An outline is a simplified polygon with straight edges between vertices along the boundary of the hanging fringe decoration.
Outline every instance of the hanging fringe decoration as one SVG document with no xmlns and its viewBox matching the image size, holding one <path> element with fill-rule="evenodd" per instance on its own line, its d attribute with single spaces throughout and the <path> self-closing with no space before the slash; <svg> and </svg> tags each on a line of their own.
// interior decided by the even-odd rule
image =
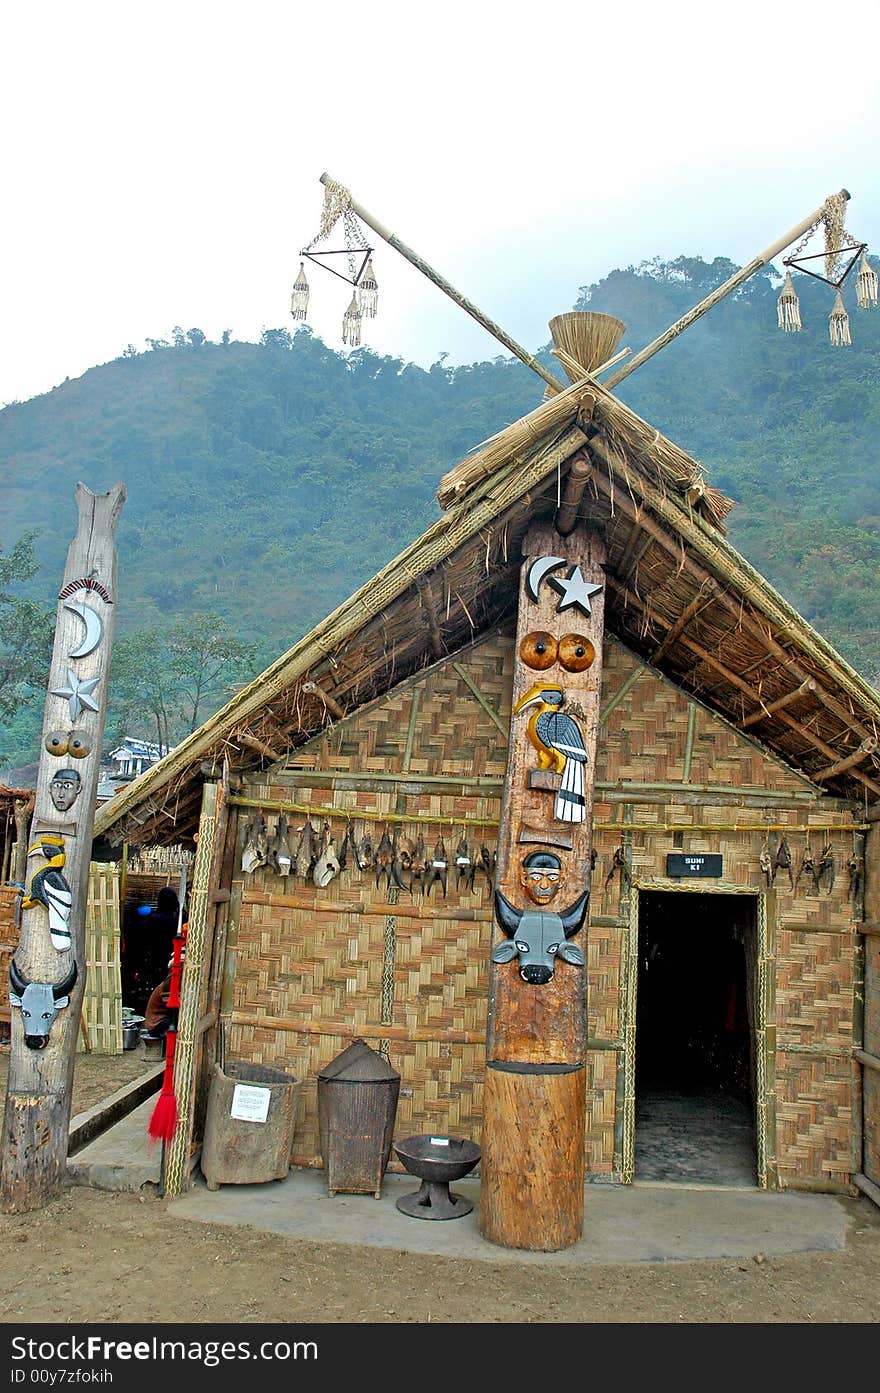
<svg viewBox="0 0 880 1393">
<path fill-rule="evenodd" d="M 343 318 L 342 327 L 342 342 L 351 347 L 357 347 L 361 341 L 362 314 L 358 301 L 356 290 Z"/>
<path fill-rule="evenodd" d="M 378 287 L 373 268 L 372 257 L 370 256 L 367 261 L 363 274 L 359 282 L 358 287 L 360 294 L 360 306 L 362 314 L 366 317 L 371 318 L 375 317 L 376 313 L 378 293 Z"/>
<path fill-rule="evenodd" d="M 835 302 L 829 317 L 830 340 L 833 346 L 851 346 L 851 338 L 848 314 L 845 307 L 840 290 L 837 290 Z"/>
<path fill-rule="evenodd" d="M 181 876 L 180 905 L 177 931 L 174 937 L 167 1004 L 169 1011 L 173 1012 L 171 1023 L 165 1035 L 165 1064 L 162 1087 L 148 1125 L 149 1145 L 160 1140 L 165 1144 L 172 1139 L 177 1125 L 178 1111 L 173 1083 L 174 1058 L 180 1003 L 180 985 L 183 961 L 189 925 L 183 923 L 183 898 L 185 894 L 185 873 Z"/>
<path fill-rule="evenodd" d="M 790 270 L 786 272 L 783 287 L 778 299 L 778 327 L 786 332 L 796 332 L 802 329 L 798 297 L 794 287 Z"/>
<path fill-rule="evenodd" d="M 301 261 L 298 275 L 294 283 L 291 298 L 291 315 L 296 320 L 306 320 L 309 300 L 309 285 L 304 270 L 304 263 Z"/>
<path fill-rule="evenodd" d="M 376 315 L 378 291 L 371 255 L 373 249 L 368 243 L 352 204 L 351 191 L 335 181 L 324 178 L 324 198 L 319 231 L 299 253 L 353 284 L 355 292 L 342 320 L 342 342 L 350 347 L 360 346 L 364 318 L 372 318 Z M 295 319 L 305 319 L 307 310 L 309 290 L 302 262 L 293 290 L 290 310 Z M 313 250 L 319 242 L 326 241 L 340 220 L 342 224 L 344 247 L 321 251 Z M 348 266 L 348 276 L 334 270 L 326 259 L 337 255 L 345 256 Z"/>
<path fill-rule="evenodd" d="M 856 287 L 857 307 L 862 309 L 878 306 L 878 276 L 867 260 L 866 254 L 862 253 L 856 280 Z"/>
<path fill-rule="evenodd" d="M 161 1091 L 151 1115 L 148 1127 L 148 1135 L 152 1142 L 159 1141 L 167 1142 L 172 1139 L 177 1125 L 178 1117 L 177 1105 L 173 1085 L 173 1066 L 176 1038 L 176 1027 L 171 1026 L 165 1036 L 166 1045 L 165 1066 Z"/>
</svg>

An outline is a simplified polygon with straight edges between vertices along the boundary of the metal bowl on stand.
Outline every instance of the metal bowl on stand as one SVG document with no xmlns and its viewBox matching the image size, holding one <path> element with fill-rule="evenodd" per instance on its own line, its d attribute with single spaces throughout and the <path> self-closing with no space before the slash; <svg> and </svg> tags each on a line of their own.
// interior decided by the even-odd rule
<svg viewBox="0 0 880 1393">
<path fill-rule="evenodd" d="M 415 1135 L 394 1144 L 394 1150 L 408 1171 L 422 1180 L 419 1190 L 398 1200 L 396 1206 L 400 1211 L 413 1217 L 434 1220 L 444 1220 L 463 1216 L 473 1211 L 473 1203 L 463 1196 L 450 1191 L 449 1183 L 467 1175 L 479 1161 L 482 1150 L 468 1139 L 430 1135 Z"/>
</svg>

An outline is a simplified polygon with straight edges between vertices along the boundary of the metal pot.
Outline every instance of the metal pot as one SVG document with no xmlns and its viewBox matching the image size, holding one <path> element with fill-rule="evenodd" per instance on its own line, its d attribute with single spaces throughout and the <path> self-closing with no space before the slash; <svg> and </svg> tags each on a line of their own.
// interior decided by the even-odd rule
<svg viewBox="0 0 880 1393">
<path fill-rule="evenodd" d="M 145 1017 L 131 1015 L 123 1018 L 122 1041 L 124 1050 L 134 1049 L 138 1043 Z"/>
</svg>

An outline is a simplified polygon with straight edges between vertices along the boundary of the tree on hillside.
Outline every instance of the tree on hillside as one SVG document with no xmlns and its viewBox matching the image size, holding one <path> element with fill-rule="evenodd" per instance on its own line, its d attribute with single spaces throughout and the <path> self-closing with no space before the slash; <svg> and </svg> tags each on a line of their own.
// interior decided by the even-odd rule
<svg viewBox="0 0 880 1393">
<path fill-rule="evenodd" d="M 178 622 L 169 633 L 167 641 L 170 658 L 170 671 L 175 681 L 179 695 L 185 701 L 189 732 L 196 730 L 207 697 L 211 694 L 219 695 L 218 686 L 253 674 L 256 661 L 256 647 L 238 639 L 229 625 L 214 613 L 196 612 Z"/>
<path fill-rule="evenodd" d="M 116 739 L 131 734 L 155 740 L 164 754 L 174 743 L 172 736 L 174 720 L 174 682 L 171 676 L 162 631 L 155 626 L 148 626 L 116 640 L 112 654 L 109 699 Z"/>
<path fill-rule="evenodd" d="M 32 578 L 38 568 L 34 556 L 35 530 L 23 534 L 7 554 L 0 549 L 0 720 L 7 724 L 19 709 L 36 701 L 43 692 L 47 679 L 54 628 L 54 614 L 36 602 L 16 595 L 15 590 Z"/>
<path fill-rule="evenodd" d="M 150 625 L 117 640 L 113 651 L 110 696 L 113 725 L 117 739 L 127 734 L 155 740 L 165 753 L 227 699 L 229 684 L 254 674 L 257 659 L 255 646 L 239 639 L 229 624 L 214 612 L 194 612 L 165 629 Z"/>
</svg>

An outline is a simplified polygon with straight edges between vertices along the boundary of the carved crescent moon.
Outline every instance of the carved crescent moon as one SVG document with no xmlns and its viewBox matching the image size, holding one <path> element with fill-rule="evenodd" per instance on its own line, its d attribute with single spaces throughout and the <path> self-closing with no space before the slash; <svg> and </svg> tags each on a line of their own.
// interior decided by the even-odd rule
<svg viewBox="0 0 880 1393">
<path fill-rule="evenodd" d="M 565 563 L 565 558 L 556 556 L 545 556 L 535 560 L 529 569 L 526 580 L 526 589 L 533 602 L 537 602 L 539 586 L 546 575 L 556 567 Z"/>
<path fill-rule="evenodd" d="M 63 607 L 77 615 L 83 621 L 85 628 L 85 634 L 80 647 L 71 652 L 69 656 L 73 658 L 83 657 L 94 651 L 101 641 L 103 634 L 103 623 L 99 614 L 91 607 L 82 602 L 74 601 L 65 601 Z"/>
</svg>

